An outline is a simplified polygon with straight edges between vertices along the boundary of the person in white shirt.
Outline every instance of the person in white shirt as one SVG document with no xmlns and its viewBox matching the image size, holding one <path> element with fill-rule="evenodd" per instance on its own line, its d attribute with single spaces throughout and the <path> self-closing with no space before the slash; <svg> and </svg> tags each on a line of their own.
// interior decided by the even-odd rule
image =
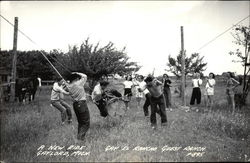
<svg viewBox="0 0 250 163">
<path fill-rule="evenodd" d="M 142 89 L 146 83 L 142 80 L 145 78 L 141 75 L 138 75 L 136 79 L 136 80 L 133 81 L 134 86 L 135 90 L 135 95 L 137 102 L 137 108 L 141 107 L 140 106 L 141 101 L 144 95 L 144 93 L 139 91 L 140 87 Z"/>
<path fill-rule="evenodd" d="M 150 100 L 151 96 L 150 93 L 147 88 L 147 84 L 144 80 L 144 78 L 141 74 L 140 78 L 142 79 L 142 83 L 141 81 L 139 85 L 138 91 L 145 96 L 145 101 L 143 105 L 143 109 L 145 117 L 148 117 L 149 115 L 148 107 L 150 106 Z"/>
<path fill-rule="evenodd" d="M 68 123 L 71 123 L 72 121 L 72 115 L 70 106 L 64 100 L 64 94 L 70 94 L 64 90 L 62 84 L 63 86 L 63 80 L 61 79 L 59 79 L 57 83 L 56 81 L 53 85 L 53 87 L 51 93 L 51 102 L 52 106 L 53 106 L 61 112 L 62 125 L 63 124 L 64 124 L 66 120 L 67 119 Z M 68 120 L 67 118 L 68 117 Z"/>
<path fill-rule="evenodd" d="M 149 115 L 148 107 L 150 106 L 150 100 L 151 96 L 149 91 L 147 90 L 149 89 L 144 89 L 144 91 L 143 88 L 146 87 L 146 83 L 144 81 L 144 85 L 139 89 L 142 89 L 143 91 L 143 93 L 145 96 L 145 101 L 143 107 L 143 109 L 145 117 L 148 117 Z"/>
<path fill-rule="evenodd" d="M 101 81 L 100 83 L 95 86 L 91 96 L 93 101 L 97 106 L 100 112 L 100 115 L 103 117 L 107 117 L 109 115 L 106 107 L 106 102 L 103 98 L 103 94 L 105 89 L 106 89 L 109 84 L 109 82 L 105 81 Z"/>
<path fill-rule="evenodd" d="M 204 91 L 205 99 L 205 104 L 207 108 L 209 105 L 209 103 L 211 108 L 213 104 L 214 88 L 214 87 L 216 83 L 215 79 L 215 75 L 213 73 L 209 73 L 209 77 L 210 78 L 206 79 L 205 92 Z"/>
<path fill-rule="evenodd" d="M 131 101 L 132 93 L 132 87 L 134 86 L 132 81 L 132 77 L 131 76 L 127 76 L 125 81 L 123 82 L 124 88 L 124 95 L 126 99 L 128 102 L 125 102 L 126 108 L 129 109 L 129 106 L 128 106 L 130 99 Z"/>
<path fill-rule="evenodd" d="M 190 105 L 194 105 L 195 104 L 195 100 L 197 105 L 199 105 L 201 102 L 201 92 L 200 87 L 202 84 L 202 80 L 200 79 L 200 75 L 199 73 L 195 73 L 194 76 L 194 78 L 192 80 L 192 84 L 193 88 L 190 102 Z"/>
</svg>

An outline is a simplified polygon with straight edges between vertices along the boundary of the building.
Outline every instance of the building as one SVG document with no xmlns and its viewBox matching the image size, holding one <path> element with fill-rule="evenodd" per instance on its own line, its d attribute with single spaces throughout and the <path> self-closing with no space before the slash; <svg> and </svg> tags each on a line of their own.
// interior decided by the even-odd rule
<svg viewBox="0 0 250 163">
<path fill-rule="evenodd" d="M 11 72 L 7 70 L 3 67 L 0 67 L 0 82 L 1 84 L 10 82 L 11 78 Z"/>
</svg>

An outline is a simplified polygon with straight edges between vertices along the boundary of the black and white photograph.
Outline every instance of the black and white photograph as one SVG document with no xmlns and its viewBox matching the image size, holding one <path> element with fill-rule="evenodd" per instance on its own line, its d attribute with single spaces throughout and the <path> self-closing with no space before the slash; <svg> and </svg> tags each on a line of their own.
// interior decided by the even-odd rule
<svg viewBox="0 0 250 163">
<path fill-rule="evenodd" d="M 19 162 L 159 162 L 250 162 L 250 1 L 148 1 L 103 0 L 77 1 L 5 1 L 0 1 L 0 163 Z"/>
</svg>

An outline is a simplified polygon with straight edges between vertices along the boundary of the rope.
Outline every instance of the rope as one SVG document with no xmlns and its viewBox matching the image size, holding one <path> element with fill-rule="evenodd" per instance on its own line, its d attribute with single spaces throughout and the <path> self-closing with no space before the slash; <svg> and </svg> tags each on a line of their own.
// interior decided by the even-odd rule
<svg viewBox="0 0 250 163">
<path fill-rule="evenodd" d="M 59 61 L 56 59 L 57 58 L 49 55 L 52 59 L 58 63 L 63 69 L 69 72 L 71 72 L 71 70 L 64 65 Z"/>
<path fill-rule="evenodd" d="M 221 36 L 227 32 L 240 23 L 249 17 L 250 15 L 248 15 L 248 16 L 238 22 L 234 25 L 229 28 L 214 38 L 199 48 L 198 51 L 199 51 L 205 47 L 209 44 L 214 41 Z"/>
<path fill-rule="evenodd" d="M 43 56 L 49 63 L 59 76 L 63 79 L 64 79 L 62 76 L 59 72 L 49 60 L 46 56 L 42 51 L 39 51 Z M 39 48 L 41 49 L 39 45 L 35 42 L 28 36 L 23 32 L 22 31 L 18 29 L 18 33 L 19 32 L 24 36 L 35 45 Z M 14 27 L 14 25 L 7 19 L 0 14 L 1 17 L 11 25 Z"/>
</svg>

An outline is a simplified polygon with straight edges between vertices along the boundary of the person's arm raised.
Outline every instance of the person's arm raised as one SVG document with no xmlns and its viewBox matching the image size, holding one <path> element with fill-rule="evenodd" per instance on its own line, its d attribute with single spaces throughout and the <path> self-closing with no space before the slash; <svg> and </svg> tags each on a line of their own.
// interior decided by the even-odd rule
<svg viewBox="0 0 250 163">
<path fill-rule="evenodd" d="M 79 80 L 81 85 L 84 85 L 86 83 L 87 79 L 87 75 L 83 73 L 77 72 L 73 72 L 79 75 L 80 77 L 81 75 L 81 79 Z"/>
</svg>

